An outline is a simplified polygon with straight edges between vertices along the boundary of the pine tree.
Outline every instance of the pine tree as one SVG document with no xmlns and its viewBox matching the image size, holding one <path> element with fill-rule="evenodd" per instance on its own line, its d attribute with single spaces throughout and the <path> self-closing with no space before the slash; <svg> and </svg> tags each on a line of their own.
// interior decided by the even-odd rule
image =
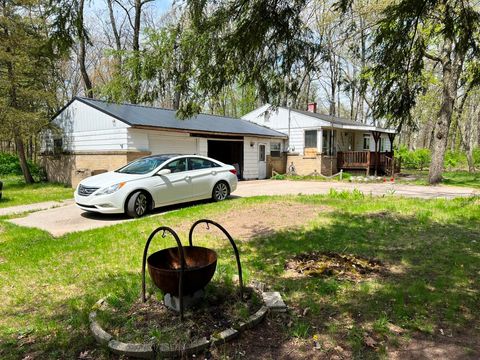
<svg viewBox="0 0 480 360">
<path fill-rule="evenodd" d="M 33 183 L 34 181 L 27 164 L 24 141 L 27 137 L 37 134 L 41 128 L 48 124 L 47 110 L 55 95 L 50 86 L 51 65 L 54 58 L 54 54 L 49 43 L 45 26 L 47 20 L 39 15 L 42 5 L 39 1 L 27 0 L 16 1 L 0 0 L 0 125 L 3 135 L 14 140 L 15 146 L 26 183 Z"/>
</svg>

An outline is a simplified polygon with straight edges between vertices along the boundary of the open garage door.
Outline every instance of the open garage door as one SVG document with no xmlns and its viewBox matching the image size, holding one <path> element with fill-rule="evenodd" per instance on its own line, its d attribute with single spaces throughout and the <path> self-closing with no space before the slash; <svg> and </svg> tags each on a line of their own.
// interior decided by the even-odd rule
<svg viewBox="0 0 480 360">
<path fill-rule="evenodd" d="M 232 165 L 236 167 L 239 172 L 239 177 L 242 178 L 243 172 L 243 140 L 208 140 L 208 157 L 218 160 L 226 164 Z"/>
</svg>

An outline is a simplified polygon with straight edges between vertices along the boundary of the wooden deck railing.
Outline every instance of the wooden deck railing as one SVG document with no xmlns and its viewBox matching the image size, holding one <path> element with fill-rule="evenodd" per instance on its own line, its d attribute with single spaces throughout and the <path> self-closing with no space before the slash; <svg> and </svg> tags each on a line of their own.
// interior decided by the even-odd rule
<svg viewBox="0 0 480 360">
<path fill-rule="evenodd" d="M 394 160 L 392 152 L 382 152 L 378 153 L 378 163 L 377 160 L 377 153 L 368 151 L 346 151 L 346 152 L 337 152 L 337 165 L 339 169 L 366 169 L 366 170 L 375 169 L 377 165 L 380 171 L 391 174 L 393 171 L 397 171 L 398 163 Z"/>
<path fill-rule="evenodd" d="M 338 152 L 337 156 L 338 168 L 365 168 L 369 165 L 370 161 L 370 151 L 348 151 L 346 152 Z"/>
</svg>

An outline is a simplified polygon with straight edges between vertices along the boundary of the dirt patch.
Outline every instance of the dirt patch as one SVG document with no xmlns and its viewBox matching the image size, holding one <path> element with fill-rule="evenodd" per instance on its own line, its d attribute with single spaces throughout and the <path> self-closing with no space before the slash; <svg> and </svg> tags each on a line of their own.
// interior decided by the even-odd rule
<svg viewBox="0 0 480 360">
<path fill-rule="evenodd" d="M 435 359 L 455 360 L 460 359 L 465 360 L 474 359 L 478 360 L 480 357 L 480 342 L 477 335 L 469 334 L 456 334 L 453 336 L 443 335 L 445 336 L 427 336 L 420 333 L 415 333 L 411 338 L 411 340 L 397 349 L 393 349 L 388 352 L 388 358 L 394 360 Z"/>
<path fill-rule="evenodd" d="M 262 303 L 260 294 L 248 287 L 244 289 L 244 301 L 240 301 L 237 286 L 214 285 L 210 284 L 205 291 L 205 296 L 200 303 L 193 307 L 185 310 L 185 318 L 183 324 L 180 320 L 178 313 L 169 309 L 160 301 L 151 296 L 144 304 L 139 298 L 131 305 L 121 304 L 110 304 L 98 313 L 100 323 L 104 329 L 123 342 L 144 342 L 155 341 L 181 347 L 187 343 L 205 337 L 214 336 L 227 328 L 234 327 L 240 322 L 244 322 L 247 318 L 261 307 Z"/>
<path fill-rule="evenodd" d="M 233 209 L 227 213 L 212 217 L 212 220 L 216 221 L 226 228 L 235 239 L 242 239 L 247 240 L 256 237 L 268 236 L 278 231 L 301 227 L 307 225 L 309 221 L 315 219 L 319 213 L 333 211 L 330 207 L 325 206 L 305 204 L 293 202 L 268 202 L 254 204 Z"/>
<path fill-rule="evenodd" d="M 212 349 L 211 354 L 207 354 L 206 358 L 218 360 L 227 358 L 234 359 L 260 359 L 267 360 L 286 359 L 290 360 L 319 359 L 348 359 L 352 358 L 352 353 L 347 349 L 330 341 L 320 341 L 323 345 L 317 348 L 313 339 L 302 339 L 289 336 L 285 331 L 290 320 L 290 315 L 286 314 L 270 314 L 264 322 L 254 329 L 245 332 L 237 339 L 216 349 Z"/>
<path fill-rule="evenodd" d="M 285 270 L 304 276 L 315 277 L 334 277 L 343 280 L 357 281 L 379 274 L 384 270 L 384 266 L 379 260 L 366 258 L 350 254 L 346 255 L 330 252 L 311 252 L 297 255 L 286 262 L 285 266 Z"/>
</svg>

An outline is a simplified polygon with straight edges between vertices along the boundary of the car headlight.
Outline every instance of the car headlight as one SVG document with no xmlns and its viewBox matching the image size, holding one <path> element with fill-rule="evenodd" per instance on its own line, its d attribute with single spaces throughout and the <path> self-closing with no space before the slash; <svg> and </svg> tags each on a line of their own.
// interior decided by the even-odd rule
<svg viewBox="0 0 480 360">
<path fill-rule="evenodd" d="M 101 195 L 111 194 L 122 188 L 126 183 L 127 182 L 123 182 L 116 184 L 102 189 L 95 193 L 96 196 Z"/>
</svg>

